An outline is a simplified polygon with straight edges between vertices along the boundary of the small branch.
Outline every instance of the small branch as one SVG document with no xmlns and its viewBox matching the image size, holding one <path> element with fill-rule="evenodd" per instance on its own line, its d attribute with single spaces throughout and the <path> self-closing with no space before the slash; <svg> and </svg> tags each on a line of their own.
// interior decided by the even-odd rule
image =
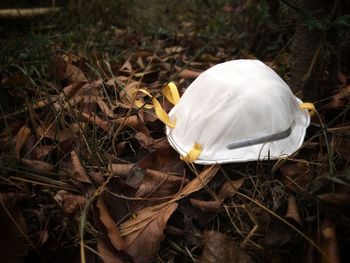
<svg viewBox="0 0 350 263">
<path fill-rule="evenodd" d="M 0 18 L 14 18 L 27 17 L 31 17 L 43 15 L 52 13 L 57 12 L 61 10 L 61 8 L 57 7 L 52 7 L 48 8 L 27 8 L 7 9 L 0 9 Z"/>
</svg>

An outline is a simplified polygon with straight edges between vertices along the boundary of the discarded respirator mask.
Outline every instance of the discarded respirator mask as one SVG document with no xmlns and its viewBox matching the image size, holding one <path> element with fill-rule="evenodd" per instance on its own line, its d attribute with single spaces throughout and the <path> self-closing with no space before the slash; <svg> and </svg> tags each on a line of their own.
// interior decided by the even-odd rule
<svg viewBox="0 0 350 263">
<path fill-rule="evenodd" d="M 175 105 L 168 115 L 155 105 L 156 114 L 167 125 L 166 132 L 169 143 L 182 157 L 185 161 L 203 164 L 230 163 L 283 158 L 293 154 L 303 143 L 306 131 L 310 121 L 310 115 L 315 109 L 312 103 L 304 103 L 293 94 L 287 84 L 270 68 L 258 60 L 246 60 L 242 59 L 227 62 L 216 65 L 203 72 L 187 89 L 180 99 L 177 94 L 176 86 L 172 83 L 168 84 L 163 93 Z M 158 103 L 154 98 L 153 103 Z"/>
</svg>

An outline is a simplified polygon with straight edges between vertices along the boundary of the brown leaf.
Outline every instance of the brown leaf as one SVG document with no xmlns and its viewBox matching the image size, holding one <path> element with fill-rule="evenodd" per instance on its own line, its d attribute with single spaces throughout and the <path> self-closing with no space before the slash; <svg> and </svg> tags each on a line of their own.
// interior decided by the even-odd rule
<svg viewBox="0 0 350 263">
<path fill-rule="evenodd" d="M 334 224 L 331 220 L 326 218 L 322 223 L 321 230 L 321 234 L 323 239 L 321 243 L 321 248 L 325 255 L 323 255 L 322 262 L 327 263 L 340 263 L 341 261 L 339 255 L 338 245 L 336 232 L 336 228 Z"/>
<path fill-rule="evenodd" d="M 38 145 L 33 149 L 31 153 L 31 157 L 32 157 L 36 160 L 38 160 L 43 161 L 50 153 L 56 146 L 54 145 Z"/>
<path fill-rule="evenodd" d="M 136 217 L 128 220 L 121 224 L 119 229 L 120 233 L 125 239 L 128 247 L 127 249 L 127 253 L 132 256 L 135 262 L 148 262 L 155 254 L 159 248 L 160 241 L 163 237 L 163 231 L 167 221 L 176 208 L 177 206 L 177 201 L 206 186 L 207 184 L 217 172 L 219 170 L 219 166 L 215 165 L 207 168 L 199 174 L 169 201 L 158 205 L 146 207 L 136 213 Z"/>
<path fill-rule="evenodd" d="M 54 198 L 57 202 L 62 208 L 64 212 L 68 214 L 72 214 L 83 207 L 86 201 L 86 197 L 82 195 L 79 195 L 73 194 L 65 190 L 59 190 L 54 197 Z"/>
<path fill-rule="evenodd" d="M 108 133 L 110 132 L 111 128 L 110 122 L 103 120 L 94 114 L 90 113 L 81 112 L 81 113 L 83 120 L 91 124 L 93 124 L 99 127 Z"/>
<path fill-rule="evenodd" d="M 23 159 L 22 157 L 21 162 L 24 164 L 35 170 L 40 171 L 46 172 L 50 172 L 54 170 L 54 166 L 48 163 L 36 160 Z"/>
<path fill-rule="evenodd" d="M 328 109 L 334 109 L 341 108 L 345 107 L 348 103 L 348 102 L 350 95 L 350 85 L 348 85 L 343 88 L 339 89 L 338 93 L 337 93 L 333 96 L 332 100 L 327 106 Z"/>
<path fill-rule="evenodd" d="M 350 136 L 348 137 L 342 137 L 337 140 L 335 146 L 335 151 L 339 156 L 345 160 L 350 161 Z"/>
<path fill-rule="evenodd" d="M 204 212 L 217 212 L 220 208 L 222 204 L 222 201 L 218 200 L 209 201 L 205 201 L 193 198 L 190 198 L 190 201 L 193 206 L 197 207 Z"/>
<path fill-rule="evenodd" d="M 148 207 L 138 212 L 135 219 L 128 220 L 120 226 L 120 232 L 125 238 L 128 247 L 126 252 L 133 258 L 135 263 L 145 263 L 150 261 L 155 256 L 159 249 L 160 243 L 164 238 L 163 232 L 166 226 L 168 220 L 177 207 L 177 203 L 173 203 L 171 204 L 165 204 L 157 206 Z"/>
<path fill-rule="evenodd" d="M 345 86 L 347 83 L 347 76 L 342 72 L 338 72 L 338 80 L 341 87 Z"/>
<path fill-rule="evenodd" d="M 84 82 L 75 82 L 71 84 L 65 87 L 64 87 L 62 92 L 59 96 L 59 98 L 68 100 L 74 97 L 86 83 Z"/>
<path fill-rule="evenodd" d="M 44 123 L 36 129 L 37 135 L 41 137 L 49 138 L 53 140 L 58 140 L 56 141 L 62 142 L 72 138 L 76 137 L 75 133 L 70 129 L 69 128 L 59 129 L 54 122 L 50 124 L 48 123 Z"/>
<path fill-rule="evenodd" d="M 155 142 L 155 140 L 149 135 L 144 134 L 146 133 L 141 132 L 137 132 L 134 136 L 135 140 L 136 138 L 138 142 L 139 142 L 142 147 L 147 148 L 154 144 Z"/>
<path fill-rule="evenodd" d="M 82 165 L 76 152 L 77 151 L 72 151 L 71 153 L 71 157 L 72 167 L 71 172 L 72 178 L 81 182 L 86 183 L 91 183 L 91 182 L 87 174 L 86 173 L 85 169 Z"/>
<path fill-rule="evenodd" d="M 20 152 L 23 146 L 31 134 L 31 130 L 26 126 L 24 126 L 20 128 L 15 138 L 15 153 L 17 158 L 21 157 L 20 156 Z"/>
<path fill-rule="evenodd" d="M 191 70 L 182 68 L 178 66 L 175 66 L 176 71 L 178 72 L 178 76 L 181 78 L 189 78 L 191 79 L 196 78 L 203 72 L 195 71 Z M 166 63 L 163 63 L 161 64 L 166 70 L 171 71 L 172 71 L 172 66 L 170 64 Z"/>
<path fill-rule="evenodd" d="M 166 172 L 176 174 L 182 175 L 184 167 L 184 162 L 180 158 L 177 152 L 167 143 L 166 145 L 157 149 L 151 153 L 147 155 L 136 163 L 136 166 L 144 170 L 148 169 L 155 170 L 162 172 Z"/>
<path fill-rule="evenodd" d="M 159 203 L 163 203 L 167 200 L 171 199 L 174 195 L 180 191 L 182 186 L 188 184 L 188 179 L 178 176 L 171 175 L 167 173 L 161 172 L 154 170 L 147 169 L 145 172 L 144 177 L 141 184 L 138 189 L 135 195 L 137 197 L 145 197 L 145 199 L 140 207 L 154 205 Z M 131 172 L 128 176 L 132 176 Z"/>
<path fill-rule="evenodd" d="M 205 243 L 202 254 L 200 260 L 201 263 L 216 263 L 220 262 L 241 263 L 250 263 L 255 262 L 249 254 L 238 246 L 234 240 L 227 236 L 219 232 L 213 231 L 207 231 L 205 234 Z"/>
<path fill-rule="evenodd" d="M 220 208 L 224 200 L 229 197 L 232 197 L 240 187 L 241 187 L 245 180 L 246 179 L 242 178 L 234 181 L 225 181 L 223 185 L 221 187 L 217 196 L 217 200 L 207 201 L 200 200 L 192 198 L 190 198 L 190 200 L 191 204 L 200 209 L 204 212 L 217 212 Z"/>
<path fill-rule="evenodd" d="M 294 161 L 291 161 L 284 164 L 280 167 L 280 170 L 282 174 L 282 181 L 288 188 L 294 192 L 304 191 L 304 190 L 311 178 L 310 177 L 310 167 L 309 163 L 303 160 L 298 160 Z"/>
<path fill-rule="evenodd" d="M 223 201 L 226 199 L 226 198 L 234 196 L 234 195 L 238 189 L 242 186 L 245 180 L 246 179 L 242 177 L 242 178 L 232 181 L 225 181 L 223 185 L 221 187 L 219 191 L 218 196 L 222 202 Z"/>
<path fill-rule="evenodd" d="M 65 74 L 66 74 L 66 78 L 68 78 L 70 82 L 88 82 L 88 80 L 85 75 L 79 68 L 74 65 L 70 64 L 67 64 Z"/>
<path fill-rule="evenodd" d="M 350 194 L 348 193 L 323 193 L 318 196 L 319 199 L 326 203 L 334 206 L 341 210 L 349 212 L 350 210 Z"/>
<path fill-rule="evenodd" d="M 129 173 L 131 169 L 134 165 L 134 164 L 130 163 L 132 164 L 109 164 L 108 169 L 108 171 L 112 174 L 110 175 L 116 176 L 120 176 L 121 178 L 125 178 Z"/>
<path fill-rule="evenodd" d="M 299 233 L 293 229 L 287 224 L 289 224 L 293 226 L 298 229 L 302 228 L 301 227 L 301 220 L 299 212 L 294 195 L 289 195 L 287 202 L 287 209 L 284 214 L 282 214 L 283 210 L 281 209 L 276 211 L 280 211 L 279 213 L 288 223 L 281 221 L 279 218 L 275 217 L 272 218 L 267 228 L 265 239 L 265 243 L 270 247 L 286 247 L 291 246 L 299 242 L 301 237 Z"/>
<path fill-rule="evenodd" d="M 139 81 L 133 81 L 129 83 L 121 90 L 119 96 L 120 94 L 121 99 L 125 102 L 130 102 L 130 101 L 133 97 L 133 90 L 141 85 Z"/>
<path fill-rule="evenodd" d="M 293 219 L 293 220 L 301 225 L 302 223 L 302 222 L 299 211 L 297 204 L 296 199 L 294 195 L 290 195 L 287 200 L 287 210 L 284 217 Z"/>
<path fill-rule="evenodd" d="M 129 58 L 121 67 L 120 70 L 126 72 L 131 72 L 133 71 L 132 67 L 132 63 L 131 65 Z"/>
<path fill-rule="evenodd" d="M 192 193 L 197 191 L 201 189 L 207 185 L 209 181 L 213 178 L 218 171 L 220 166 L 218 165 L 213 165 L 206 168 L 191 181 L 175 196 L 175 200 L 179 200 L 185 197 L 186 197 Z"/>
<path fill-rule="evenodd" d="M 99 218 L 103 224 L 105 226 L 107 235 L 114 248 L 119 251 L 122 250 L 126 251 L 126 244 L 122 237 L 121 236 L 117 226 L 110 214 L 104 202 L 101 198 L 98 198 L 96 205 L 96 206 L 99 210 Z"/>
<path fill-rule="evenodd" d="M 102 98 L 98 97 L 96 97 L 96 102 L 103 113 L 107 116 L 113 118 L 115 117 L 115 115 L 111 109 L 107 104 L 107 103 L 102 100 Z"/>
<path fill-rule="evenodd" d="M 127 261 L 122 258 L 117 252 L 110 248 L 102 238 L 97 238 L 97 249 L 99 253 L 100 259 L 105 263 L 126 263 Z"/>
<path fill-rule="evenodd" d="M 148 129 L 140 118 L 139 119 L 137 115 L 133 115 L 125 117 L 124 117 L 117 119 L 116 118 L 116 123 L 120 125 L 122 127 L 127 126 L 136 130 L 137 131 L 142 132 L 146 134 L 149 134 L 149 130 Z"/>
</svg>

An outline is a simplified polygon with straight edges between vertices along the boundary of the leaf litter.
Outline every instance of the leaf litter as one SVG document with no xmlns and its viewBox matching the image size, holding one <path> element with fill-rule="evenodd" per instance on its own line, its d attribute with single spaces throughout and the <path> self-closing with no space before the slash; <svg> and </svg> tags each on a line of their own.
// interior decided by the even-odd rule
<svg viewBox="0 0 350 263">
<path fill-rule="evenodd" d="M 46 248 L 64 251 L 68 243 L 74 247 L 81 241 L 86 250 L 92 251 L 104 262 L 206 262 L 273 262 L 295 262 L 304 255 L 315 262 L 320 257 L 326 262 L 339 262 L 345 247 L 349 245 L 349 180 L 344 174 L 349 162 L 349 121 L 333 119 L 346 111 L 350 94 L 348 79 L 343 73 L 339 75 L 341 87 L 326 107 L 320 113 L 322 121 L 330 122 L 325 131 L 327 140 L 318 131 L 319 120 L 315 120 L 307 141 L 297 156 L 275 164 L 255 163 L 209 166 L 189 166 L 182 161 L 166 140 L 163 126 L 156 117 L 152 108 L 148 107 L 149 98 L 134 90 L 145 88 L 159 100 L 168 111 L 171 106 L 162 99 L 159 91 L 170 79 L 176 82 L 181 92 L 205 69 L 215 64 L 232 58 L 232 54 L 225 53 L 223 47 L 193 55 L 185 45 L 196 47 L 194 36 L 189 35 L 169 43 L 159 40 L 153 50 L 138 47 L 117 62 L 110 62 L 111 75 L 99 64 L 102 74 L 97 77 L 88 72 L 86 58 L 70 53 L 56 54 L 52 89 L 45 91 L 20 109 L 23 113 L 9 112 L 3 113 L 0 127 L 2 178 L 1 193 L 4 234 L 0 245 L 3 251 L 7 249 L 6 239 L 16 253 L 12 255 L 1 252 L 11 260 L 19 257 L 23 260 L 29 253 L 41 254 Z M 28 77 L 16 73 L 1 77 L 4 84 L 26 85 Z M 84 230 L 84 241 L 77 233 L 78 226 Z M 46 225 L 41 221 L 43 216 L 48 217 Z M 299 229 L 312 243 L 293 228 Z M 39 222 L 44 225 L 39 229 L 34 225 Z M 143 106 L 138 108 L 135 101 Z"/>
</svg>

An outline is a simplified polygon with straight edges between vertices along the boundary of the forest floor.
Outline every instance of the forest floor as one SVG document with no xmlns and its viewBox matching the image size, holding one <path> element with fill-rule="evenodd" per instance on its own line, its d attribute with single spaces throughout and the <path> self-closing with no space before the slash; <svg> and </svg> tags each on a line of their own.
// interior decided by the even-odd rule
<svg viewBox="0 0 350 263">
<path fill-rule="evenodd" d="M 260 59 L 288 81 L 290 53 L 293 36 L 293 19 L 289 19 L 285 9 L 280 17 L 272 16 L 264 3 L 253 2 L 237 5 L 191 4 L 185 12 L 178 5 L 165 1 L 167 5 L 151 8 L 146 4 L 124 10 L 109 6 L 89 4 L 73 7 L 48 16 L 2 19 L 0 29 L 0 206 L 1 220 L 0 254 L 3 262 L 97 262 L 101 259 L 107 262 L 349 262 L 350 234 L 350 135 L 348 110 L 350 89 L 348 69 L 341 68 L 338 75 L 339 88 L 322 108 L 315 102 L 318 113 L 312 117 L 303 146 L 296 154 L 286 159 L 208 166 L 188 164 L 170 146 L 166 138 L 164 124 L 157 119 L 148 97 L 136 90 L 143 88 L 156 97 L 168 112 L 172 106 L 162 95 L 162 90 L 171 80 L 178 86 L 181 95 L 200 73 L 218 63 L 239 58 Z M 128 1 L 120 1 L 124 9 Z"/>
</svg>

